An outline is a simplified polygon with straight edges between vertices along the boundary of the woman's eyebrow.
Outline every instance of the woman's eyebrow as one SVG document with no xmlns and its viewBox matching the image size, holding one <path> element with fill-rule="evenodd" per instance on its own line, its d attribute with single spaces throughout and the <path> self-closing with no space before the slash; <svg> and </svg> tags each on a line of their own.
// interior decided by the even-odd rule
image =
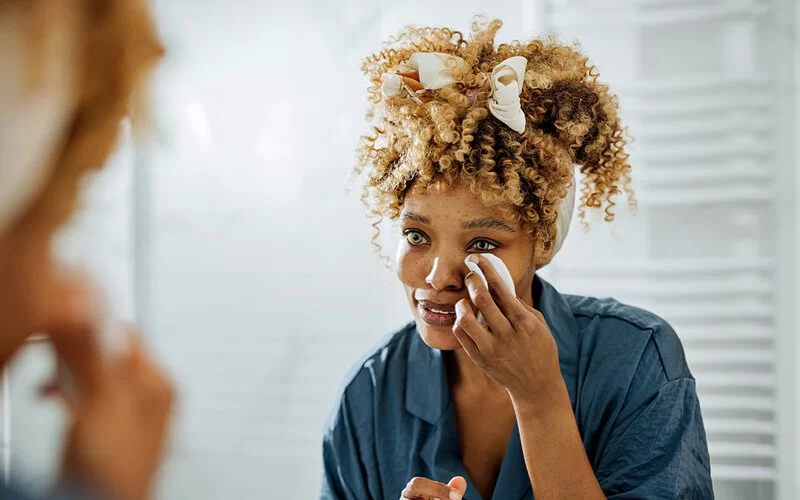
<svg viewBox="0 0 800 500">
<path fill-rule="evenodd" d="M 467 230 L 480 229 L 491 229 L 509 232 L 514 232 L 515 230 L 500 220 L 492 218 L 480 218 L 463 223 L 463 229 Z"/>
<path fill-rule="evenodd" d="M 405 212 L 401 215 L 401 219 L 405 219 L 417 222 L 423 224 L 429 224 L 430 220 L 426 217 L 422 215 L 418 214 L 414 212 Z"/>
</svg>

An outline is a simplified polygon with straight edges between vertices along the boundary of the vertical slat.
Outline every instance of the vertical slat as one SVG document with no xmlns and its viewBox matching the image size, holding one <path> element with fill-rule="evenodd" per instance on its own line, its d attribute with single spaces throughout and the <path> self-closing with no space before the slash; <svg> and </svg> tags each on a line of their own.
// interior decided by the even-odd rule
<svg viewBox="0 0 800 500">
<path fill-rule="evenodd" d="M 798 31 L 800 27 L 800 11 L 795 0 L 775 0 L 775 14 L 771 22 L 773 29 L 769 30 L 769 48 L 777 56 L 772 65 L 776 80 L 774 104 L 771 111 L 776 124 L 776 130 L 772 144 L 779 167 L 774 180 L 776 191 L 774 212 L 776 216 L 776 229 L 773 242 L 780 272 L 776 273 L 776 328 L 781 334 L 776 337 L 778 383 L 776 389 L 778 399 L 777 430 L 779 436 L 777 469 L 778 485 L 776 490 L 779 500 L 800 498 L 800 474 L 798 456 L 800 448 L 800 434 L 797 429 L 798 417 L 796 404 L 800 397 L 797 362 L 800 357 L 800 344 L 797 340 L 797 326 L 800 322 L 800 310 L 797 306 L 800 295 L 800 274 L 798 238 L 800 231 L 800 208 L 796 197 L 800 190 L 800 177 L 797 173 L 797 166 L 800 159 L 800 142 L 798 138 L 800 115 L 800 63 L 798 59 Z"/>
</svg>

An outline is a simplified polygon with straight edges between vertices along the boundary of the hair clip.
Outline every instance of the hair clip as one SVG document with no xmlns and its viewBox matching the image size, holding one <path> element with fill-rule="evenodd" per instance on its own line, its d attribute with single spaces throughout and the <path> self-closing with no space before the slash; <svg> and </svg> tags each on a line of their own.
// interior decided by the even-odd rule
<svg viewBox="0 0 800 500">
<path fill-rule="evenodd" d="M 479 89 L 476 87 L 472 87 L 474 88 L 468 88 L 465 92 L 465 96 L 468 98 L 470 106 L 474 105 L 477 100 L 478 94 Z"/>
<path fill-rule="evenodd" d="M 398 72 L 396 73 L 388 73 L 383 75 L 382 84 L 382 90 L 385 97 L 392 100 L 405 98 L 410 99 L 418 104 L 423 104 L 433 99 L 423 94 L 427 91 L 419 81 L 419 74 L 416 72 Z"/>
<path fill-rule="evenodd" d="M 385 73 L 382 78 L 382 92 L 389 99 L 405 98 L 404 93 L 415 103 L 422 104 L 433 99 L 425 94 L 427 90 L 437 90 L 456 82 L 452 72 L 465 70 L 466 64 L 460 57 L 449 54 L 416 52 L 401 69 L 411 70 L 406 72 Z M 526 119 L 521 107 L 520 96 L 523 90 L 527 59 L 521 56 L 513 56 L 496 65 L 489 78 L 491 85 L 491 92 L 488 107 L 492 115 L 516 132 L 524 133 Z M 472 105 L 477 101 L 478 88 L 470 88 L 466 94 Z"/>
</svg>

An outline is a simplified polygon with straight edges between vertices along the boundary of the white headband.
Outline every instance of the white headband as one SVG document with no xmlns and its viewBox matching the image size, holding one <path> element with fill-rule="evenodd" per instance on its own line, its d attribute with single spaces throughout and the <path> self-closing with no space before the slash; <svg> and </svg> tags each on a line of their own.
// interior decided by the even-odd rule
<svg viewBox="0 0 800 500">
<path fill-rule="evenodd" d="M 563 198 L 559 204 L 558 209 L 556 225 L 556 232 L 552 247 L 550 261 L 561 248 L 566 237 L 569 231 L 574 210 L 576 187 L 576 180 L 573 167 L 573 173 L 570 187 L 568 189 L 567 195 Z"/>
<path fill-rule="evenodd" d="M 50 157 L 61 138 L 72 110 L 74 86 L 72 79 L 72 33 L 64 19 L 72 16 L 52 16 L 50 25 L 42 49 L 42 59 L 36 87 L 32 88 L 28 83 L 31 74 L 30 61 L 26 56 L 31 53 L 25 28 L 28 24 L 24 18 L 26 8 L 6 8 L 0 18 L 0 87 L 0 233 L 6 230 L 27 208 L 46 180 Z"/>
</svg>

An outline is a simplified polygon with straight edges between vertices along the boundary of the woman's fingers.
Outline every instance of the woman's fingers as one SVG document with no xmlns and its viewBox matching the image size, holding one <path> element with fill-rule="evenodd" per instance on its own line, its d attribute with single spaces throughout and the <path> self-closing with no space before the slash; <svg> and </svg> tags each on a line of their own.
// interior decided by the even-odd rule
<svg viewBox="0 0 800 500">
<path fill-rule="evenodd" d="M 467 299 L 461 299 L 456 305 L 456 321 L 453 327 L 453 333 L 462 345 L 471 359 L 479 365 L 482 365 L 486 359 L 491 358 L 494 352 L 495 345 L 497 341 L 496 335 L 479 322 L 472 309 Z"/>
<path fill-rule="evenodd" d="M 485 329 L 477 320 L 469 304 L 468 299 L 462 299 L 455 305 L 456 317 L 456 321 L 453 326 L 453 334 L 473 361 L 478 362 L 481 356 L 480 349 L 476 342 L 472 337 L 474 330 L 478 328 Z"/>
<path fill-rule="evenodd" d="M 81 392 L 80 405 L 74 415 L 62 466 L 65 477 L 72 479 L 91 478 L 98 484 L 102 484 L 113 498 L 148 498 L 167 438 L 175 394 L 170 380 L 138 342 L 134 342 L 127 353 L 115 363 L 104 363 L 102 372 L 104 390 L 87 398 Z"/>
<path fill-rule="evenodd" d="M 508 321 L 513 325 L 517 319 L 524 317 L 526 311 L 520 300 L 511 292 L 495 269 L 485 257 L 476 254 L 468 257 L 479 266 L 486 278 L 488 286 L 488 292 L 494 303 L 504 317 Z M 489 319 L 487 316 L 487 323 Z"/>
<path fill-rule="evenodd" d="M 105 344 L 101 336 L 107 334 L 105 299 L 89 275 L 79 269 L 68 266 L 60 266 L 57 270 L 57 274 L 51 297 L 49 311 L 42 331 L 49 336 L 60 360 L 71 375 L 80 392 L 94 393 L 98 390 L 96 386 L 102 379 L 102 372 L 105 368 Z"/>
<path fill-rule="evenodd" d="M 456 490 L 463 496 L 466 492 L 467 486 L 466 479 L 461 476 L 457 476 L 448 481 L 448 486 Z"/>
<path fill-rule="evenodd" d="M 94 319 L 92 294 L 93 292 L 78 284 L 65 284 L 56 294 L 55 299 L 59 303 L 51 308 L 46 331 L 60 361 L 71 375 L 72 380 L 80 391 L 90 395 L 99 391 L 104 379 L 104 371 L 101 347 L 98 341 L 98 334 Z"/>
<path fill-rule="evenodd" d="M 461 500 L 464 493 L 460 490 L 442 483 L 422 477 L 414 477 L 406 486 L 401 495 L 401 500 Z M 466 489 L 466 485 L 464 485 L 464 490 Z"/>
<path fill-rule="evenodd" d="M 473 273 L 469 273 L 464 279 L 471 300 L 475 305 L 483 316 L 486 323 L 492 331 L 496 333 L 508 331 L 511 326 L 511 324 L 497 305 L 489 290 L 477 274 Z"/>
</svg>

